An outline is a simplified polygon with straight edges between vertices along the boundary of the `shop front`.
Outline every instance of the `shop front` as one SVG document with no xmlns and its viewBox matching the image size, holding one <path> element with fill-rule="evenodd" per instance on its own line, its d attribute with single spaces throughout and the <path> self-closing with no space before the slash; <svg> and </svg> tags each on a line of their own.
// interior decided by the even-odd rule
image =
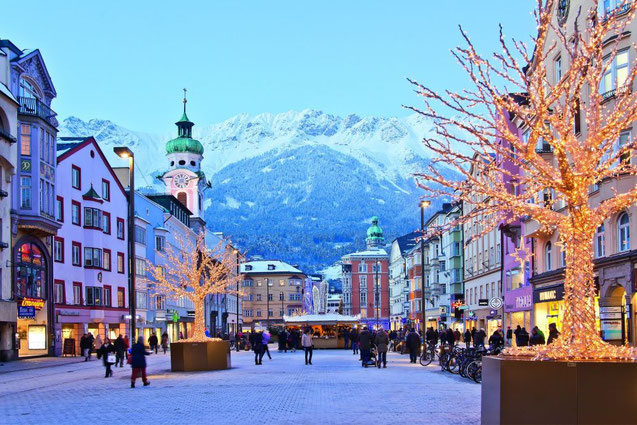
<svg viewBox="0 0 637 425">
<path fill-rule="evenodd" d="M 15 248 L 15 281 L 17 305 L 17 329 L 16 333 L 18 357 L 23 357 L 53 355 L 56 345 L 56 339 L 52 328 L 52 301 L 49 301 L 51 276 L 50 264 L 47 253 L 40 241 L 34 238 L 23 238 L 21 243 L 17 244 Z"/>
<path fill-rule="evenodd" d="M 549 332 L 549 324 L 555 323 L 558 330 L 562 328 L 562 321 L 564 310 L 564 288 L 563 283 L 553 285 L 533 288 L 534 318 L 534 326 L 536 326 L 547 336 Z M 529 332 L 531 331 L 527 328 Z"/>
<path fill-rule="evenodd" d="M 505 308 L 505 327 L 510 327 L 515 330 L 517 326 L 524 327 L 528 332 L 532 327 L 532 319 L 531 319 L 533 307 L 533 288 L 529 285 L 513 290 L 506 291 L 504 298 Z"/>
<path fill-rule="evenodd" d="M 634 327 L 635 295 L 637 289 L 634 282 L 637 277 L 631 257 L 637 257 L 637 253 L 630 252 L 622 259 L 611 263 L 610 258 L 598 265 L 598 278 L 600 289 L 599 307 L 600 333 L 602 338 L 612 344 L 621 345 L 626 344 L 635 345 Z"/>
</svg>

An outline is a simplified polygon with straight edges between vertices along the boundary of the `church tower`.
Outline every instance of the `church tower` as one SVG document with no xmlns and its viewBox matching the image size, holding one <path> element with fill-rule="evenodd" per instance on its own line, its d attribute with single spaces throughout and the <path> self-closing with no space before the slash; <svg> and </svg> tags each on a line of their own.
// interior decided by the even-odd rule
<svg viewBox="0 0 637 425">
<path fill-rule="evenodd" d="M 204 191 L 210 187 L 205 175 L 201 170 L 201 165 L 204 149 L 202 144 L 197 140 L 192 138 L 192 128 L 195 124 L 188 119 L 186 111 L 186 89 L 184 89 L 183 116 L 175 123 L 178 129 L 178 136 L 166 143 L 166 157 L 171 168 L 159 178 L 166 184 L 166 193 L 173 195 L 192 212 L 190 223 L 192 228 L 198 233 L 205 229 L 204 213 L 203 209 Z"/>
</svg>

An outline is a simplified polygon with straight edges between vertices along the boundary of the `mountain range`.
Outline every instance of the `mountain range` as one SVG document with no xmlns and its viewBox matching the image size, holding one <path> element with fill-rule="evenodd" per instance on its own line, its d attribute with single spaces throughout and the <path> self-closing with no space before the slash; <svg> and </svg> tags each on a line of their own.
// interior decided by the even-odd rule
<svg viewBox="0 0 637 425">
<path fill-rule="evenodd" d="M 353 114 L 341 117 L 314 110 L 275 114 L 239 115 L 216 124 L 195 126 L 193 137 L 201 141 L 205 149 L 202 167 L 212 184 L 205 197 L 205 217 L 209 229 L 222 232 L 252 255 L 280 259 L 297 265 L 307 272 L 319 270 L 332 264 L 346 253 L 364 248 L 365 233 L 372 215 L 378 215 L 387 242 L 400 235 L 411 231 L 419 225 L 418 199 L 422 192 L 416 185 L 411 174 L 424 170 L 431 156 L 421 141 L 432 129 L 432 123 L 417 114 L 403 118 L 363 117 Z M 96 119 L 85 121 L 75 117 L 67 117 L 60 125 L 60 136 L 94 136 L 113 165 L 119 164 L 111 154 L 113 146 L 128 145 L 135 153 L 138 166 L 136 180 L 138 190 L 163 192 L 163 185 L 155 177 L 167 169 L 164 146 L 175 134 L 150 134 L 126 129 L 108 120 Z"/>
</svg>

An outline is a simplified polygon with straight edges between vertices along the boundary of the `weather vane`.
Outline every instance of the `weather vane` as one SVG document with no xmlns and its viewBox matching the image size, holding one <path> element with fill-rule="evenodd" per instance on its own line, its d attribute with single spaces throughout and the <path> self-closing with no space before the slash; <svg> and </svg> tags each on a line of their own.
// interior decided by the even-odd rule
<svg viewBox="0 0 637 425">
<path fill-rule="evenodd" d="M 184 113 L 186 113 L 186 108 L 187 98 L 186 93 L 187 95 L 187 89 L 185 88 L 183 88 L 184 93 L 184 97 L 183 101 L 184 105 Z"/>
</svg>

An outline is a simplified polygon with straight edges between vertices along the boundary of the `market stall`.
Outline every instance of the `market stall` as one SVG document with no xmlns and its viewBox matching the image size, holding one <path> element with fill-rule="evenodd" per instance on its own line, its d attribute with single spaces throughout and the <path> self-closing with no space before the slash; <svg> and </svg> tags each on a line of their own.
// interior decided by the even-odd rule
<svg viewBox="0 0 637 425">
<path fill-rule="evenodd" d="M 324 314 L 311 314 L 292 316 L 284 316 L 285 327 L 288 329 L 297 329 L 302 330 L 308 327 L 312 328 L 313 341 L 315 348 L 344 348 L 344 334 L 352 329 L 360 326 L 360 315 L 353 316 L 343 315 L 335 313 L 328 313 Z"/>
</svg>

